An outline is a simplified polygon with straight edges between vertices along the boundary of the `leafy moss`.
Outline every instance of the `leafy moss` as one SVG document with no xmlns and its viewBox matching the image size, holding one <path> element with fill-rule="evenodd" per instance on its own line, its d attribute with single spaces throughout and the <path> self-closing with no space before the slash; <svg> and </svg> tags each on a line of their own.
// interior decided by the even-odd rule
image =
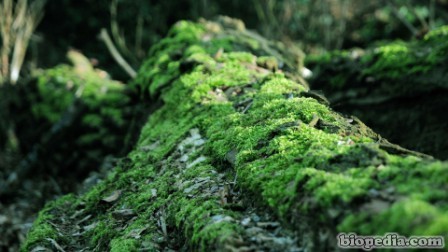
<svg viewBox="0 0 448 252">
<path fill-rule="evenodd" d="M 61 210 L 69 206 L 76 204 L 77 200 L 73 195 L 67 195 L 47 204 L 44 209 L 39 212 L 38 218 L 34 221 L 33 228 L 29 232 L 26 240 L 24 244 L 22 244 L 21 251 L 30 251 L 34 248 L 40 245 L 49 245 L 52 243 L 47 239 L 52 239 L 59 242 L 66 242 L 68 238 L 60 235 L 60 233 L 57 229 L 52 222 L 58 218 L 58 214 L 60 214 Z"/>
<path fill-rule="evenodd" d="M 356 78 L 355 81 L 359 81 L 363 78 L 371 76 L 375 79 L 375 83 L 383 81 L 389 81 L 398 80 L 410 75 L 416 76 L 430 73 L 437 65 L 446 60 L 445 57 L 448 47 L 448 43 L 446 43 L 446 27 L 440 27 L 426 35 L 424 40 L 407 42 L 399 41 L 390 42 L 371 48 L 365 52 L 360 53 L 355 50 L 351 52 L 347 51 L 337 51 L 331 52 L 318 56 L 310 56 L 307 60 L 307 64 L 313 66 L 318 66 L 316 77 L 324 72 L 329 74 L 335 70 L 340 70 L 334 74 L 331 74 L 328 80 L 334 88 L 342 89 L 353 84 L 351 78 Z M 422 90 L 418 87 L 406 87 L 406 89 L 413 89 Z M 425 81 L 419 78 L 420 83 Z M 350 76 L 355 73 L 358 76 Z M 432 82 L 431 78 L 426 79 Z M 390 86 L 394 86 L 392 82 Z"/>
<path fill-rule="evenodd" d="M 441 194 L 444 178 L 440 178 L 448 165 L 444 163 L 390 154 L 380 148 L 374 133 L 360 123 L 353 123 L 314 98 L 308 97 L 306 84 L 288 79 L 287 75 L 268 71 L 256 71 L 256 56 L 246 53 L 223 53 L 217 57 L 203 48 L 210 42 L 201 38 L 205 33 L 213 38 L 205 26 L 182 21 L 172 29 L 168 37 L 150 50 L 152 55 L 139 72 L 139 76 L 133 86 L 140 89 L 144 98 L 148 91 L 163 102 L 163 106 L 151 115 L 142 130 L 137 144 L 128 157 L 129 166 L 118 166 L 114 173 L 88 193 L 80 196 L 80 201 L 86 202 L 86 211 L 94 216 L 92 222 L 99 222 L 88 238 L 92 247 L 102 240 L 102 249 L 116 250 L 142 248 L 144 241 L 129 239 L 129 232 L 143 228 L 147 234 L 143 236 L 152 243 L 165 244 L 168 233 L 185 242 L 186 247 L 196 251 L 218 250 L 241 240 L 244 230 L 237 221 L 241 213 L 224 206 L 218 192 L 223 186 L 223 176 L 236 174 L 238 187 L 252 196 L 254 203 L 268 208 L 276 214 L 283 223 L 313 237 L 321 231 L 358 230 L 355 225 L 362 223 L 359 227 L 365 232 L 377 233 L 383 230 L 382 225 L 423 232 L 440 233 L 446 232 L 446 227 L 435 223 L 445 223 L 446 200 Z M 391 195 L 392 207 L 385 207 L 385 212 L 361 213 L 365 206 L 381 197 L 372 193 L 394 187 L 399 195 Z M 128 228 L 115 228 L 123 224 L 116 215 L 124 211 L 133 217 Z M 118 190 L 121 196 L 105 208 L 101 199 Z M 410 219 L 423 215 L 419 209 L 427 209 L 431 218 L 415 224 Z M 410 178 L 413 186 L 407 186 L 403 181 Z M 437 192 L 437 197 L 430 198 L 430 192 Z M 406 221 L 400 221 L 397 216 L 404 215 Z M 193 158 L 199 162 L 184 163 Z M 425 189 L 423 194 L 419 190 L 420 185 Z M 166 67 L 176 61 L 172 68 Z M 311 214 L 312 218 L 302 218 Z"/>
<path fill-rule="evenodd" d="M 446 226 L 448 219 L 446 212 L 441 210 L 426 202 L 413 199 L 408 199 L 396 203 L 374 218 L 365 213 L 361 213 L 356 215 L 352 215 L 348 217 L 342 222 L 338 228 L 342 232 L 348 231 L 362 234 L 375 235 L 382 235 L 389 232 L 396 232 L 402 235 L 426 235 L 441 235 L 446 237 L 447 233 Z M 402 223 L 408 223 L 405 227 Z"/>
<path fill-rule="evenodd" d="M 120 238 L 116 239 L 112 239 L 110 247 L 111 247 L 110 251 L 112 252 L 131 251 L 136 251 L 138 250 L 137 241 L 132 239 L 123 239 Z"/>
</svg>

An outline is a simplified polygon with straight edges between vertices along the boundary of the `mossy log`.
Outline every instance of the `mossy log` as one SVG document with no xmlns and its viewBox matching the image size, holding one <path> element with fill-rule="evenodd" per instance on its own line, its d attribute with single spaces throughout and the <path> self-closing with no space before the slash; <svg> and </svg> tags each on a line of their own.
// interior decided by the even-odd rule
<svg viewBox="0 0 448 252">
<path fill-rule="evenodd" d="M 5 122 L 9 122 L 17 138 L 17 144 L 23 157 L 16 169 L 8 172 L 10 176 L 0 187 L 0 196 L 15 194 L 17 189 L 25 178 L 52 176 L 69 183 L 61 182 L 60 186 L 62 191 L 74 190 L 72 181 L 86 176 L 95 166 L 99 166 L 106 155 L 117 155 L 121 153 L 125 141 L 125 137 L 132 113 L 130 105 L 130 93 L 124 84 L 110 79 L 105 72 L 93 68 L 88 59 L 80 53 L 75 51 L 69 51 L 68 56 L 72 64 L 66 64 L 38 72 L 32 77 L 22 83 L 14 86 L 8 85 L 3 88 L 4 96 L 8 96 L 0 108 L 0 112 L 4 118 Z"/>
<path fill-rule="evenodd" d="M 447 196 L 448 164 L 418 154 L 388 143 L 355 118 L 347 118 L 329 108 L 325 101 L 312 93 L 297 74 L 287 72 L 281 58 L 272 57 L 269 52 L 280 52 L 273 47 L 261 48 L 258 40 L 246 35 L 246 31 L 236 21 L 228 20 L 219 23 L 202 21 L 198 23 L 181 21 L 173 27 L 166 38 L 152 48 L 149 59 L 141 68 L 132 86 L 140 91 L 142 99 L 152 98 L 163 102 L 159 109 L 150 115 L 133 150 L 115 166 L 107 178 L 83 194 L 66 196 L 48 204 L 40 213 L 21 250 L 29 251 L 35 248 L 61 248 L 67 251 L 84 249 L 98 251 L 170 251 L 174 250 L 205 251 L 323 251 L 336 249 L 336 236 L 338 232 L 352 232 L 369 235 L 397 232 L 403 235 L 448 235 L 448 200 Z M 267 68 L 266 59 L 276 62 L 277 67 Z"/>
<path fill-rule="evenodd" d="M 326 96 L 338 111 L 357 116 L 365 123 L 390 140 L 403 146 L 429 154 L 442 159 L 448 159 L 448 147 L 447 134 L 448 122 L 445 109 L 448 104 L 448 39 L 448 25 L 430 32 L 423 39 L 407 42 L 400 41 L 383 43 L 367 50 L 335 51 L 316 57 L 308 57 L 306 64 L 314 71 L 314 77 L 310 80 L 311 88 L 323 90 Z"/>
</svg>

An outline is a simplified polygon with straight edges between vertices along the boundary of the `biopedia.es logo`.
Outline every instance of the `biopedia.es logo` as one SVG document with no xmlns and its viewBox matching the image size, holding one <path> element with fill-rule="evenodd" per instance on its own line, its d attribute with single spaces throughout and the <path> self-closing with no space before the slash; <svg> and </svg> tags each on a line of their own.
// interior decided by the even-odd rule
<svg viewBox="0 0 448 252">
<path fill-rule="evenodd" d="M 384 248 L 400 249 L 404 249 L 408 248 L 413 249 L 443 249 L 445 246 L 444 236 L 414 236 L 408 237 L 402 236 L 396 233 L 387 233 L 382 236 L 360 236 L 354 233 L 341 233 L 337 235 L 338 241 L 338 247 L 345 249 L 356 249 L 371 250 L 377 248 L 386 249 Z"/>
</svg>

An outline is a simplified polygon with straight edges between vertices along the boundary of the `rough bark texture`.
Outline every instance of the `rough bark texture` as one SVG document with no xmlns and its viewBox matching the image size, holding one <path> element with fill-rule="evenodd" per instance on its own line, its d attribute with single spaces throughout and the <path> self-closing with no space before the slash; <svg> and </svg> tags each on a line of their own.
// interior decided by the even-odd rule
<svg viewBox="0 0 448 252">
<path fill-rule="evenodd" d="M 388 139 L 403 146 L 429 154 L 442 159 L 448 159 L 448 150 L 446 108 L 448 104 L 448 56 L 448 27 L 443 27 L 428 33 L 424 39 L 408 42 L 396 42 L 380 45 L 367 50 L 337 51 L 318 57 L 311 57 L 307 59 L 307 66 L 313 70 L 314 76 L 310 83 L 312 88 L 323 90 L 326 96 L 331 102 L 336 110 L 357 116 L 376 131 Z"/>
<path fill-rule="evenodd" d="M 140 249 L 151 251 L 188 250 L 195 251 L 299 251 L 303 249 L 322 251 L 336 249 L 336 233 L 353 232 L 370 235 L 397 232 L 403 235 L 448 235 L 447 193 L 448 164 L 425 157 L 392 144 L 381 138 L 356 118 L 346 118 L 330 109 L 323 98 L 312 92 L 296 73 L 287 73 L 288 61 L 281 58 L 281 46 L 272 44 L 245 30 L 243 25 L 235 20 L 223 19 L 220 23 L 208 22 L 192 23 L 183 21 L 176 24 L 165 39 L 151 49 L 150 57 L 140 70 L 138 77 L 132 86 L 140 91 L 142 99 L 150 98 L 162 101 L 160 108 L 150 115 L 133 150 L 112 169 L 106 179 L 80 195 L 68 195 L 49 204 L 40 213 L 22 249 L 28 251 L 38 247 L 61 247 L 67 251 L 84 249 L 102 251 L 136 251 Z"/>
</svg>

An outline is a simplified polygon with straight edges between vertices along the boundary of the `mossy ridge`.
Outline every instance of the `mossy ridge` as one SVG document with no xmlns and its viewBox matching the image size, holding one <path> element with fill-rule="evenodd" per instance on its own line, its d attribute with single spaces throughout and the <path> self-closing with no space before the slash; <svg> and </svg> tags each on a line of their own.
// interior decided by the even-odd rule
<svg viewBox="0 0 448 252">
<path fill-rule="evenodd" d="M 30 139 L 21 139 L 25 145 L 30 140 L 42 145 L 49 139 L 56 138 L 58 129 L 64 128 L 57 134 L 64 135 L 64 144 L 59 144 L 60 140 L 51 140 L 57 142 L 41 148 L 51 150 L 51 157 L 47 164 L 41 166 L 50 171 L 50 166 L 57 166 L 62 163 L 72 166 L 71 170 L 77 175 L 84 173 L 91 164 L 100 164 L 102 158 L 107 155 L 118 155 L 122 153 L 125 139 L 124 135 L 128 127 L 127 122 L 131 118 L 129 89 L 122 83 L 109 79 L 106 73 L 92 67 L 87 58 L 75 51 L 70 51 L 68 55 L 73 65 L 61 65 L 37 73 L 35 80 L 37 91 L 28 95 L 28 99 L 32 105 L 29 112 L 29 120 L 39 124 L 38 129 L 29 136 L 31 134 L 21 134 Z M 46 154 L 38 153 L 45 156 Z"/>
<path fill-rule="evenodd" d="M 228 88 L 228 84 L 223 84 L 221 88 L 207 85 L 208 78 L 213 78 L 213 69 L 198 67 L 193 72 L 182 77 L 188 87 L 191 83 L 195 83 L 190 94 L 195 94 L 199 89 L 202 94 L 202 102 L 212 114 L 201 112 L 205 119 L 199 123 L 210 139 L 206 146 L 217 160 L 225 161 L 229 153 L 236 149 L 237 153 L 235 166 L 242 186 L 259 192 L 266 203 L 277 210 L 280 216 L 291 218 L 290 214 L 296 206 L 306 213 L 313 210 L 342 207 L 338 211 L 348 206 L 361 209 L 359 200 L 367 204 L 376 197 L 371 195 L 372 190 L 379 190 L 388 184 L 392 187 L 400 188 L 398 195 L 411 198 L 418 197 L 430 202 L 434 200 L 427 194 L 422 195 L 410 186 L 405 186 L 402 181 L 392 180 L 379 180 L 375 177 L 391 167 L 395 167 L 407 177 L 412 176 L 413 169 L 409 169 L 408 159 L 388 154 L 380 149 L 368 135 L 350 135 L 350 132 L 356 132 L 355 128 L 343 118 L 312 98 L 300 98 L 300 93 L 305 91 L 306 87 L 298 85 L 286 85 L 289 81 L 281 75 L 274 75 L 260 84 L 255 84 L 252 88 L 261 88 L 254 96 L 252 105 L 246 113 L 236 113 L 230 109 L 238 104 L 228 104 L 228 100 L 232 100 L 232 94 L 227 100 L 215 94 Z M 326 124 L 332 124 L 341 130 L 335 134 L 309 125 L 314 116 Z M 446 170 L 446 163 L 434 163 L 430 161 L 417 161 L 422 168 L 430 166 L 439 167 L 431 170 L 427 177 L 433 173 L 444 174 L 436 169 Z M 415 178 L 415 184 L 427 184 L 429 191 L 443 190 L 443 185 L 425 182 L 423 178 Z M 179 91 L 174 84 L 172 90 L 165 92 L 172 96 L 165 98 L 166 102 L 173 98 L 181 106 L 189 101 L 182 95 L 183 101 L 172 97 Z M 310 204 L 299 204 L 295 203 L 302 193 L 311 200 Z M 299 127 L 287 127 L 279 132 L 278 128 L 286 123 L 299 122 Z M 312 167 L 339 168 L 334 171 L 328 170 L 319 170 Z M 271 141 L 265 141 L 273 131 L 277 134 Z M 233 83 L 231 75 L 222 82 Z M 437 201 L 446 201 L 439 193 Z M 296 187 L 303 187 L 304 192 L 297 192 Z M 211 94 L 215 96 L 215 101 L 209 99 Z M 197 102 L 197 96 L 193 96 L 193 102 Z M 336 163 L 336 166 L 328 166 L 328 163 Z M 266 157 L 260 162 L 259 156 Z M 257 128 L 257 122 L 261 123 L 261 127 Z M 244 95 L 244 91 L 235 96 Z M 406 232 L 412 234 L 412 228 Z M 345 215 L 341 214 L 338 219 Z"/>
<path fill-rule="evenodd" d="M 74 51 L 69 51 L 69 57 L 74 65 L 63 65 L 57 66 L 51 69 L 45 70 L 37 75 L 37 85 L 39 96 L 33 109 L 34 116 L 38 118 L 42 118 L 54 123 L 60 119 L 62 115 L 76 99 L 80 99 L 84 103 L 90 108 L 105 107 L 100 114 L 111 117 L 111 121 L 118 125 L 123 125 L 122 112 L 117 109 L 117 111 L 112 111 L 115 105 L 117 107 L 124 106 L 128 102 L 129 98 L 124 95 L 125 86 L 121 83 L 108 79 L 107 74 L 98 70 L 93 69 L 87 59 L 79 53 Z"/>
<path fill-rule="evenodd" d="M 344 113 L 356 115 L 385 137 L 405 147 L 432 155 L 442 159 L 448 158 L 447 144 L 444 140 L 445 129 L 448 125 L 443 118 L 444 112 L 441 108 L 446 107 L 448 90 L 446 82 L 448 42 L 447 25 L 429 32 L 422 40 L 384 42 L 366 50 L 355 49 L 348 51 L 333 51 L 320 56 L 309 56 L 306 60 L 306 64 L 313 72 L 313 77 L 309 80 L 313 89 L 320 89 L 324 91 L 327 97 L 338 109 Z M 402 122 L 408 122 L 404 126 Z"/>
<path fill-rule="evenodd" d="M 433 195 L 427 192 L 443 191 L 448 164 L 409 156 L 403 157 L 389 154 L 381 149 L 367 130 L 334 112 L 314 99 L 302 96 L 308 89 L 303 85 L 289 80 L 282 74 L 255 70 L 256 63 L 247 64 L 248 55 L 225 53 L 217 59 L 204 52 L 197 52 L 196 57 L 207 61 L 197 63 L 186 73 L 158 92 L 165 105 L 151 117 L 143 130 L 137 147 L 129 156 L 128 165 L 117 168 L 111 177 L 81 198 L 89 206 L 87 210 L 103 223 L 92 230 L 95 240 L 89 245 L 93 246 L 104 237 L 113 243 L 104 242 L 101 246 L 135 246 L 127 238 L 134 228 L 146 228 L 142 240 L 149 241 L 156 250 L 157 239 L 163 246 L 164 236 L 157 224 L 161 216 L 166 216 L 167 231 L 182 230 L 189 246 L 204 250 L 212 246 L 228 244 L 229 240 L 217 243 L 216 237 L 237 237 L 241 232 L 240 226 L 225 221 L 208 226 L 201 219 L 204 213 L 211 215 L 216 209 L 220 215 L 234 217 L 237 213 L 221 208 L 215 195 L 200 202 L 185 196 L 183 191 L 176 190 L 176 182 L 179 178 L 178 165 L 173 165 L 178 146 L 192 128 L 197 127 L 208 137 L 203 154 L 210 160 L 189 169 L 191 178 L 213 177 L 212 163 L 222 163 L 223 169 L 233 167 L 238 175 L 238 186 L 254 195 L 260 203 L 272 209 L 284 223 L 289 223 L 309 238 L 303 238 L 303 245 L 312 248 L 334 248 L 333 239 L 319 240 L 325 232 L 335 238 L 336 226 L 341 230 L 352 228 L 357 231 L 356 224 L 368 217 L 375 223 L 386 223 L 388 228 L 365 224 L 373 234 L 380 234 L 383 228 L 394 232 L 402 202 L 424 202 L 410 205 L 416 207 L 424 204 L 440 210 L 430 212 L 430 218 L 415 210 L 409 213 L 423 221 L 415 225 L 411 223 L 401 223 L 405 235 L 433 230 L 445 235 L 447 226 L 431 227 L 439 220 L 445 220 L 446 197 L 439 193 Z M 113 210 L 132 209 L 137 217 L 136 226 L 118 230 L 114 229 Z M 109 209 L 97 210 L 100 199 L 109 193 L 123 188 L 122 197 Z M 380 209 L 370 206 L 377 201 L 385 202 Z M 408 186 L 402 180 L 412 178 L 413 184 Z M 424 184 L 426 193 L 421 193 L 417 187 Z M 197 24 L 183 23 L 186 32 L 190 30 L 187 26 Z M 139 83 L 146 88 L 153 81 Z M 157 189 L 157 197 L 153 199 L 153 189 Z M 193 55 L 182 55 L 185 61 Z M 157 62 L 157 57 L 146 69 Z M 170 36 L 181 33 L 181 29 Z"/>
<path fill-rule="evenodd" d="M 245 227 L 241 226 L 240 221 L 248 218 L 239 211 L 235 211 L 226 203 L 229 183 L 226 179 L 226 174 L 217 172 L 210 163 L 210 159 L 201 155 L 205 140 L 198 134 L 198 130 L 192 129 L 188 137 L 182 137 L 172 153 L 156 166 L 145 165 L 148 161 L 147 154 L 150 149 L 158 147 L 158 140 L 150 146 L 142 145 L 128 156 L 131 160 L 122 162 L 104 183 L 100 184 L 75 202 L 70 209 L 78 209 L 76 213 L 64 213 L 69 216 L 79 215 L 73 220 L 76 224 L 83 220 L 81 230 L 76 228 L 65 236 L 77 235 L 69 243 L 63 239 L 57 239 L 59 243 L 72 249 L 78 249 L 69 244 L 85 243 L 87 247 L 103 250 L 119 251 L 123 249 L 134 251 L 142 248 L 156 250 L 168 247 L 175 249 L 186 245 L 193 250 L 203 251 L 229 249 L 235 246 L 256 246 L 249 241 L 249 231 L 270 238 L 265 241 L 256 243 L 257 248 L 275 248 L 279 251 L 296 251 L 293 239 L 282 230 L 274 236 L 265 229 L 260 228 L 253 230 L 250 225 Z M 31 241 L 24 250 L 29 249 L 39 244 L 33 237 L 40 237 L 39 228 L 34 228 L 30 234 Z M 116 192 L 120 190 L 120 199 L 108 206 L 103 197 Z M 189 237 L 190 243 L 183 245 L 181 243 L 173 244 L 172 240 L 177 241 L 180 236 Z M 121 219 L 119 214 L 123 212 L 132 214 L 126 222 Z M 157 131 L 164 131 L 164 125 L 154 125 Z M 183 226 L 183 236 L 175 230 Z M 175 115 L 171 120 L 177 120 Z M 93 214 L 97 217 L 90 218 Z M 134 188 L 129 190 L 130 185 Z M 148 132 L 147 136 L 153 134 Z"/>
<path fill-rule="evenodd" d="M 54 223 L 60 224 L 61 220 L 58 216 L 66 214 L 65 209 L 69 209 L 76 204 L 77 200 L 75 196 L 71 195 L 67 195 L 47 204 L 40 212 L 37 218 L 34 223 L 33 232 L 28 235 L 26 240 L 22 246 L 21 251 L 31 251 L 35 244 L 40 244 L 50 246 L 51 244 L 51 240 L 55 240 L 68 242 L 68 238 L 65 233 L 57 228 Z"/>
<path fill-rule="evenodd" d="M 223 52 L 233 52 L 241 58 L 245 57 L 248 62 L 255 60 L 254 55 L 261 56 L 258 60 L 258 65 L 265 67 L 269 70 L 275 70 L 282 69 L 288 71 L 288 75 L 293 78 L 305 83 L 300 74 L 300 70 L 303 66 L 304 54 L 300 49 L 293 45 L 286 46 L 279 42 L 272 42 L 250 31 L 246 30 L 240 20 L 222 16 L 217 19 L 217 22 L 212 22 L 205 20 L 201 20 L 197 23 L 193 23 L 185 21 L 181 21 L 175 24 L 168 34 L 169 35 L 151 48 L 148 59 L 139 70 L 139 74 L 133 84 L 134 88 L 141 90 L 142 96 L 145 97 L 149 95 L 155 97 L 162 89 L 170 84 L 184 72 L 191 70 L 194 66 L 202 64 L 206 67 L 213 67 L 208 64 L 213 61 L 213 57 L 219 62 L 226 59 L 219 59 Z"/>
<path fill-rule="evenodd" d="M 311 56 L 306 59 L 306 64 L 315 70 L 315 78 L 323 75 L 328 76 L 327 80 L 322 78 L 315 84 L 318 89 L 327 86 L 328 93 L 332 96 L 339 91 L 346 90 L 351 86 L 356 87 L 363 87 L 371 96 L 388 94 L 393 97 L 405 94 L 410 95 L 442 88 L 446 89 L 444 72 L 445 72 L 446 55 L 448 47 L 446 31 L 448 27 L 442 27 L 428 33 L 424 39 L 409 42 L 397 41 L 380 44 L 365 51 L 358 50 L 329 52 L 319 56 Z M 397 81 L 407 85 L 394 85 Z"/>
</svg>

